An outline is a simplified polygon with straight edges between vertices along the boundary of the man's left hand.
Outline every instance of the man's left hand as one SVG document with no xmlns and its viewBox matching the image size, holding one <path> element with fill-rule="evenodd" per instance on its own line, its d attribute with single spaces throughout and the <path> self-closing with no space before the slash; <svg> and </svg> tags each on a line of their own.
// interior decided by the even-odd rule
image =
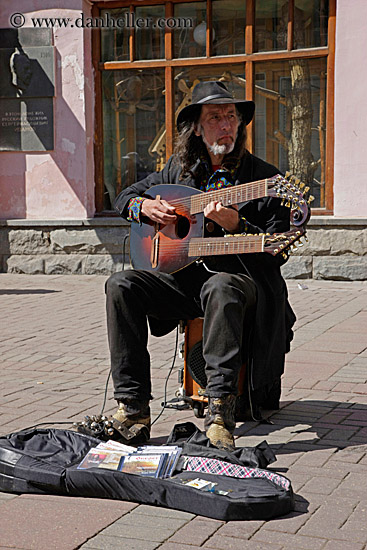
<svg viewBox="0 0 367 550">
<path fill-rule="evenodd" d="M 221 202 L 215 201 L 211 201 L 204 210 L 204 216 L 214 221 L 227 231 L 230 232 L 235 232 L 239 230 L 239 223 L 238 206 L 233 206 L 232 208 L 224 207 Z"/>
</svg>

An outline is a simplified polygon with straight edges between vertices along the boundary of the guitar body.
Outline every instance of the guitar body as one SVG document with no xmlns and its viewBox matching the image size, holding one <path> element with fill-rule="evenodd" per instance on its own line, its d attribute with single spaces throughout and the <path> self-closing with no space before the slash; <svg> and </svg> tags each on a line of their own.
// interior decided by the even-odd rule
<svg viewBox="0 0 367 550">
<path fill-rule="evenodd" d="M 200 257 L 188 257 L 188 243 L 194 237 L 203 237 L 204 215 L 200 213 L 191 216 L 189 211 L 190 197 L 203 193 L 199 190 L 187 186 L 176 184 L 160 184 L 151 188 L 143 195 L 148 198 L 153 199 L 159 196 L 168 202 L 175 201 L 176 214 L 178 218 L 176 223 L 163 226 L 151 222 L 139 224 L 131 223 L 130 246 L 130 257 L 132 266 L 136 269 L 141 269 L 156 272 L 172 273 L 193 262 Z M 179 202 L 183 199 L 182 204 Z"/>
<path fill-rule="evenodd" d="M 130 245 L 130 255 L 132 266 L 137 269 L 167 273 L 173 273 L 182 269 L 202 257 L 235 254 L 267 252 L 273 255 L 280 253 L 287 259 L 285 252 L 306 233 L 302 225 L 288 232 L 278 234 L 236 235 L 232 237 L 224 237 L 218 225 L 204 218 L 205 201 L 212 199 L 221 200 L 221 196 L 226 194 L 227 190 L 217 190 L 210 195 L 194 188 L 177 184 L 160 184 L 149 189 L 144 196 L 151 199 L 162 198 L 175 207 L 175 211 L 177 218 L 176 222 L 168 225 L 161 225 L 148 220 L 141 225 L 137 223 L 131 224 Z M 308 209 L 303 199 L 306 211 L 301 215 L 306 216 Z M 237 205 L 242 202 L 235 197 Z M 234 187 L 235 194 L 238 188 Z"/>
</svg>

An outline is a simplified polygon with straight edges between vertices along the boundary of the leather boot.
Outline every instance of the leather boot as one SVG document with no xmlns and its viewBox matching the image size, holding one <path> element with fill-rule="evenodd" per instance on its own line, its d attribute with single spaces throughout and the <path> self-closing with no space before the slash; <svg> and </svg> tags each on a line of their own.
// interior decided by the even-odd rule
<svg viewBox="0 0 367 550">
<path fill-rule="evenodd" d="M 118 399 L 118 409 L 112 417 L 122 423 L 128 428 L 137 423 L 147 426 L 150 430 L 151 420 L 149 402 L 140 402 L 136 400 L 130 399 L 125 399 L 123 401 Z"/>
<path fill-rule="evenodd" d="M 137 442 L 143 443 L 149 440 L 150 435 L 151 419 L 149 402 L 142 402 L 132 399 L 118 400 L 118 409 L 112 417 L 113 424 L 113 428 L 123 436 L 126 429 L 135 435 L 133 443 Z"/>
<path fill-rule="evenodd" d="M 235 449 L 233 434 L 235 427 L 235 412 L 236 396 L 231 394 L 223 397 L 209 397 L 208 402 L 208 409 L 204 424 L 206 434 L 211 443 L 220 449 L 231 451 Z"/>
</svg>

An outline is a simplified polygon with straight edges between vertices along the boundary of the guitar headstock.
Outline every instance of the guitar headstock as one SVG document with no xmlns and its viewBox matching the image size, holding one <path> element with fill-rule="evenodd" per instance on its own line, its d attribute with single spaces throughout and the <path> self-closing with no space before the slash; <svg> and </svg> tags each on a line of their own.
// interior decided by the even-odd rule
<svg viewBox="0 0 367 550">
<path fill-rule="evenodd" d="M 287 232 L 275 234 L 266 234 L 264 237 L 264 252 L 268 252 L 274 256 L 280 253 L 282 254 L 284 258 L 287 258 L 289 253 L 297 250 L 296 242 L 299 246 L 303 246 L 301 240 L 303 236 L 307 243 L 306 231 L 301 227 Z"/>
<path fill-rule="evenodd" d="M 284 177 L 279 174 L 269 180 L 273 185 L 271 191 L 271 195 L 283 199 L 281 204 L 291 208 L 291 224 L 298 227 L 304 225 L 308 220 L 310 216 L 310 211 L 309 207 L 314 198 L 309 192 L 310 188 L 303 183 L 298 179 L 291 175 L 288 171 Z"/>
</svg>

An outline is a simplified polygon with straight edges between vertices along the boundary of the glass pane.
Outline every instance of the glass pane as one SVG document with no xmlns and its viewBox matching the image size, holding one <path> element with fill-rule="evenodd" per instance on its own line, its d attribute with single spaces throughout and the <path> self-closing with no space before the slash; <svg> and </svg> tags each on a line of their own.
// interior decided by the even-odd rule
<svg viewBox="0 0 367 550">
<path fill-rule="evenodd" d="M 213 0 L 212 7 L 213 5 L 213 55 L 232 55 L 245 53 L 245 35 L 246 13 L 246 0 L 232 0 L 224 2 L 221 0 Z"/>
<path fill-rule="evenodd" d="M 126 27 L 129 22 L 129 8 L 119 8 L 117 9 L 101 10 L 101 18 L 105 21 L 112 25 L 111 19 L 115 21 L 115 28 L 111 26 L 101 29 L 101 61 L 124 61 L 129 60 L 129 31 Z"/>
<path fill-rule="evenodd" d="M 159 18 L 164 18 L 165 14 L 165 10 L 164 6 L 147 6 L 145 7 L 136 7 L 135 12 L 136 20 L 138 23 L 138 18 L 142 18 L 143 27 L 139 28 L 135 25 L 136 49 L 136 60 L 157 59 L 161 59 L 165 57 L 164 52 L 164 30 L 154 23 Z"/>
<path fill-rule="evenodd" d="M 153 171 L 158 171 L 163 167 L 165 160 L 165 110 L 164 87 L 164 71 L 159 69 L 146 69 L 144 70 L 104 71 L 102 75 L 103 107 L 104 165 L 104 183 L 105 187 L 104 202 L 104 209 L 111 209 L 116 196 L 122 189 L 143 178 Z"/>
<path fill-rule="evenodd" d="M 287 36 L 288 14 L 288 1 L 280 0 L 256 0 L 255 25 L 255 47 L 254 51 L 270 51 L 287 49 Z"/>
<path fill-rule="evenodd" d="M 205 57 L 206 53 L 206 1 L 200 2 L 179 3 L 174 5 L 174 17 L 179 18 L 192 19 L 192 25 L 190 29 L 188 25 L 183 25 L 183 28 L 174 30 L 173 36 L 174 50 L 174 57 L 178 58 L 197 57 Z"/>
<path fill-rule="evenodd" d="M 255 97 L 256 106 L 255 115 L 255 154 L 278 167 L 282 172 L 289 171 L 311 188 L 311 192 L 315 197 L 312 207 L 325 207 L 325 186 L 326 102 L 326 58 L 321 59 L 296 59 L 288 61 L 277 61 L 256 64 Z"/>
<path fill-rule="evenodd" d="M 328 0 L 295 0 L 294 25 L 294 49 L 325 46 L 327 45 L 328 17 Z"/>
</svg>

